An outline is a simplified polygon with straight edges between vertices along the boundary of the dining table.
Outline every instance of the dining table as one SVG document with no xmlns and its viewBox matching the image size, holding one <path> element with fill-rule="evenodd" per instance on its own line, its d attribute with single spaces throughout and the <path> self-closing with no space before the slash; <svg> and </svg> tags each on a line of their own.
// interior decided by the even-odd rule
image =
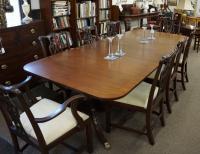
<svg viewBox="0 0 200 154">
<path fill-rule="evenodd" d="M 24 70 L 33 75 L 55 82 L 73 90 L 75 90 L 88 96 L 102 100 L 109 101 L 121 98 L 125 96 L 139 84 L 158 67 L 160 59 L 174 51 L 179 41 L 185 41 L 188 37 L 182 35 L 159 32 L 155 32 L 155 40 L 149 40 L 148 43 L 141 43 L 141 41 L 144 37 L 148 37 L 150 34 L 150 30 L 134 29 L 136 30 L 129 31 L 125 33 L 120 42 L 122 49 L 127 54 L 114 60 L 106 60 L 105 58 L 108 54 L 109 44 L 107 39 L 99 40 L 93 43 L 61 52 L 52 56 L 49 56 L 33 62 L 29 63 L 24 66 Z M 116 36 L 112 43 L 112 52 L 115 53 L 118 48 L 118 39 Z M 101 141 L 109 147 L 111 146 L 104 137 Z"/>
</svg>

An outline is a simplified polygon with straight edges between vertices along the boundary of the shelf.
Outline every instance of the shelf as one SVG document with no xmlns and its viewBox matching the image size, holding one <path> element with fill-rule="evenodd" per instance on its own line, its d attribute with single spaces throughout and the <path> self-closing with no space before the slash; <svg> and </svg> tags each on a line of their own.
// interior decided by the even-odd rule
<svg viewBox="0 0 200 154">
<path fill-rule="evenodd" d="M 110 8 L 99 8 L 100 11 L 106 10 L 110 10 Z"/>
<path fill-rule="evenodd" d="M 63 28 L 56 28 L 52 30 L 55 32 L 65 30 L 70 29 L 70 27 L 65 27 Z"/>
<path fill-rule="evenodd" d="M 75 19 L 78 20 L 82 20 L 90 18 L 96 18 L 98 16 L 92 16 L 88 17 L 82 17 Z"/>
<path fill-rule="evenodd" d="M 62 15 L 52 16 L 55 18 L 61 17 L 70 16 L 70 14 L 68 15 Z"/>
<path fill-rule="evenodd" d="M 110 21 L 110 19 L 103 19 L 105 20 L 100 20 L 99 23 L 104 23 L 102 22 Z"/>
</svg>

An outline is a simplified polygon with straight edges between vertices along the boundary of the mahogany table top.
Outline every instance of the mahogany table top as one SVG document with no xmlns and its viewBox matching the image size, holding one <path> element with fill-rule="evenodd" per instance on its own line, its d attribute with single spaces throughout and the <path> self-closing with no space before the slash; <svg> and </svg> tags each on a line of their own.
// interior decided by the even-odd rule
<svg viewBox="0 0 200 154">
<path fill-rule="evenodd" d="M 156 39 L 147 44 L 142 44 L 139 42 L 144 33 L 143 34 L 143 30 L 134 30 L 126 33 L 121 42 L 123 48 L 126 53 L 127 54 L 123 57 L 113 61 L 108 61 L 103 58 L 108 54 L 108 43 L 107 39 L 98 41 L 91 45 L 87 45 L 62 52 L 52 56 L 45 58 L 39 60 L 25 65 L 24 70 L 30 73 L 55 82 L 65 86 L 69 88 L 74 89 L 81 92 L 97 98 L 111 100 L 120 98 L 126 95 L 133 89 L 146 77 L 157 68 L 159 61 L 161 57 L 168 54 L 174 50 L 176 46 L 179 41 L 183 41 L 186 37 L 181 35 L 171 34 L 156 32 L 155 36 Z M 114 39 L 113 44 L 113 51 L 116 51 L 117 47 L 117 39 Z M 147 31 L 146 34 L 150 34 Z"/>
</svg>

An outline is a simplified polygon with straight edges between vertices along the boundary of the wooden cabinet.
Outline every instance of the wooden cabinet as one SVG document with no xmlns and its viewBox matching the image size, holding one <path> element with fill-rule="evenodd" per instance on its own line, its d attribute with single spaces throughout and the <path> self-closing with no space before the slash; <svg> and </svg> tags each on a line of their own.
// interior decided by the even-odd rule
<svg viewBox="0 0 200 154">
<path fill-rule="evenodd" d="M 44 35 L 44 25 L 43 21 L 39 20 L 38 21 L 34 21 L 29 24 L 16 26 L 17 27 L 13 27 L 2 29 L 0 29 L 0 36 L 2 39 L 2 44 L 5 50 L 5 54 L 0 54 L 0 84 L 8 85 L 11 84 L 18 82 L 22 80 L 27 76 L 26 72 L 22 69 L 25 64 L 41 58 L 43 57 L 43 54 L 38 40 L 38 36 L 43 35 Z"/>
</svg>

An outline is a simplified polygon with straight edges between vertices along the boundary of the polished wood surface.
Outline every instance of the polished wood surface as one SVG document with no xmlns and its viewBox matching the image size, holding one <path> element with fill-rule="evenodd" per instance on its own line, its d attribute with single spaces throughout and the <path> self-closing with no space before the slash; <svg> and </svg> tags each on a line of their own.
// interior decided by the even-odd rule
<svg viewBox="0 0 200 154">
<path fill-rule="evenodd" d="M 151 13 L 143 13 L 137 14 L 123 15 L 119 16 L 123 19 L 129 18 L 136 19 L 144 18 L 158 16 L 159 14 L 159 12 L 153 12 Z"/>
<path fill-rule="evenodd" d="M 185 36 L 156 32 L 156 40 L 150 41 L 150 44 L 144 44 L 138 43 L 143 35 L 143 30 L 134 30 L 126 33 L 122 40 L 122 46 L 126 53 L 125 56 L 114 61 L 108 61 L 104 59 L 108 52 L 108 40 L 101 40 L 91 45 L 86 45 L 79 48 L 75 48 L 67 52 L 60 53 L 28 64 L 23 67 L 26 71 L 36 75 L 50 80 L 79 91 L 98 98 L 105 99 L 116 99 L 124 96 L 140 83 L 144 78 L 157 68 L 159 60 L 163 56 L 168 54 L 173 51 L 179 41 L 183 41 L 185 38 Z M 117 47 L 117 39 L 114 39 L 113 46 L 113 51 L 116 51 Z M 149 31 L 145 33 L 149 33 Z"/>
</svg>

